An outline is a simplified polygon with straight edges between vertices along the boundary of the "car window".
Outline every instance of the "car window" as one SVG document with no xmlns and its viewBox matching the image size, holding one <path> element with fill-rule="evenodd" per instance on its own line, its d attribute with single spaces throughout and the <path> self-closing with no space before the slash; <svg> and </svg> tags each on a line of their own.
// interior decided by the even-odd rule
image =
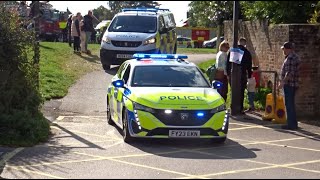
<svg viewBox="0 0 320 180">
<path fill-rule="evenodd" d="M 157 18 L 152 16 L 116 16 L 110 25 L 108 31 L 111 32 L 135 32 L 148 33 L 152 33 L 156 32 L 157 28 Z"/>
<path fill-rule="evenodd" d="M 119 68 L 116 75 L 117 75 L 120 80 L 122 76 L 124 70 L 128 64 L 129 63 L 123 63 Z"/>
<path fill-rule="evenodd" d="M 169 65 L 164 66 L 158 65 L 160 66 L 136 66 L 133 73 L 132 79 L 131 86 L 136 87 L 203 87 L 211 87 L 208 83 L 205 78 L 197 67 L 175 66 L 167 66 Z"/>
<path fill-rule="evenodd" d="M 129 78 L 131 67 L 131 66 L 129 63 L 127 67 L 125 70 L 122 78 L 120 79 L 123 79 L 124 83 L 127 84 Z"/>
</svg>

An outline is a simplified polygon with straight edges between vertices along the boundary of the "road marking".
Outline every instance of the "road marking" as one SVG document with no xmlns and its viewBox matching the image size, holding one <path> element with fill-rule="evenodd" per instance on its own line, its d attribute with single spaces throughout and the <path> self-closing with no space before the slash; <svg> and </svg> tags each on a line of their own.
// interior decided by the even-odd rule
<svg viewBox="0 0 320 180">
<path fill-rule="evenodd" d="M 23 167 L 20 167 L 8 166 L 9 170 L 10 168 L 12 169 L 19 170 L 17 171 L 22 171 L 26 172 L 40 175 L 52 178 L 59 179 L 67 179 L 65 178 L 60 177 L 45 173 L 37 171 L 29 170 Z"/>
<path fill-rule="evenodd" d="M 292 146 L 280 144 L 266 143 L 261 143 L 263 144 L 272 145 L 273 146 L 277 146 L 284 147 L 284 146 L 288 148 L 298 149 L 302 150 L 306 150 L 311 151 L 320 152 L 320 150 L 318 149 L 306 148 L 294 146 Z"/>
<path fill-rule="evenodd" d="M 68 130 L 74 133 L 77 133 L 86 135 L 98 137 L 108 139 L 122 140 L 122 139 L 115 136 L 103 136 L 95 134 L 88 133 L 75 130 Z M 55 123 L 54 122 L 52 126 L 49 126 L 55 129 L 62 130 L 63 132 L 63 130 L 56 126 L 55 127 Z"/>
<path fill-rule="evenodd" d="M 65 116 L 59 116 L 59 117 L 55 119 L 58 121 L 59 121 L 63 120 Z"/>
<path fill-rule="evenodd" d="M 0 166 L 5 166 L 7 161 L 8 161 L 13 158 L 13 157 L 24 149 L 25 148 L 16 148 L 16 149 L 9 153 L 6 153 L 2 158 L 0 161 Z"/>
</svg>

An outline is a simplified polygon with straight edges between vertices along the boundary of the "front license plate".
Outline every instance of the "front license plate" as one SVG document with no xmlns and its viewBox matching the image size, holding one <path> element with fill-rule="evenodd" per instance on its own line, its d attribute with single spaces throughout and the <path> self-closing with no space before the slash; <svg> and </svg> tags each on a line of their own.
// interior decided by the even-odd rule
<svg viewBox="0 0 320 180">
<path fill-rule="evenodd" d="M 200 131 L 186 130 L 169 130 L 169 137 L 200 137 Z"/>
<path fill-rule="evenodd" d="M 117 54 L 117 58 L 124 58 L 129 59 L 133 57 L 133 55 L 129 54 Z"/>
</svg>

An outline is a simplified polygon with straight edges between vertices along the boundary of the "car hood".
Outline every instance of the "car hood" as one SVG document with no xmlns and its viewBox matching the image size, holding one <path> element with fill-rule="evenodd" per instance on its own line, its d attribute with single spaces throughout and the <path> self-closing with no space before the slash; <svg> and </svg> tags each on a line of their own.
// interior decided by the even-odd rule
<svg viewBox="0 0 320 180">
<path fill-rule="evenodd" d="M 108 38 L 108 39 L 116 41 L 143 41 L 147 39 L 151 38 L 155 36 L 155 34 L 144 33 L 128 32 L 106 32 L 104 36 L 107 36 Z"/>
<path fill-rule="evenodd" d="M 131 86 L 130 90 L 130 94 L 129 98 L 135 102 L 149 107 L 161 109 L 164 108 L 196 108 L 209 109 L 215 107 L 224 103 L 224 100 L 216 90 L 211 88 L 192 88 L 170 87 L 136 87 L 132 88 Z"/>
</svg>

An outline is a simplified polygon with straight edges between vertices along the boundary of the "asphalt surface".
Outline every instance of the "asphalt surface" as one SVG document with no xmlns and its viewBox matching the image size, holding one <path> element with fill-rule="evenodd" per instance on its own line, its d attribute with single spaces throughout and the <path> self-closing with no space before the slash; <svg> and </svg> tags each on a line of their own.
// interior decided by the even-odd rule
<svg viewBox="0 0 320 180">
<path fill-rule="evenodd" d="M 214 144 L 207 140 L 173 139 L 169 140 L 141 139 L 131 144 L 124 143 L 118 129 L 113 126 L 107 125 L 106 118 L 106 107 L 105 102 L 107 85 L 117 69 L 115 65 L 110 72 L 99 71 L 88 74 L 79 80 L 75 85 L 71 87 L 67 96 L 63 99 L 46 102 L 43 108 L 44 113 L 52 123 L 52 136 L 48 142 L 32 147 L 18 149 L 14 148 L 0 148 L 0 173 L 2 178 L 106 178 L 147 179 L 170 178 L 202 179 L 213 178 L 253 178 L 266 179 L 270 178 L 319 179 L 320 175 L 320 127 L 299 123 L 300 128 L 298 131 L 282 130 L 279 125 L 268 121 L 262 121 L 258 116 L 248 115 L 231 117 L 228 138 L 224 144 Z M 190 61 L 208 60 L 203 56 L 189 56 Z M 212 55 L 207 58 L 212 59 Z"/>
</svg>

